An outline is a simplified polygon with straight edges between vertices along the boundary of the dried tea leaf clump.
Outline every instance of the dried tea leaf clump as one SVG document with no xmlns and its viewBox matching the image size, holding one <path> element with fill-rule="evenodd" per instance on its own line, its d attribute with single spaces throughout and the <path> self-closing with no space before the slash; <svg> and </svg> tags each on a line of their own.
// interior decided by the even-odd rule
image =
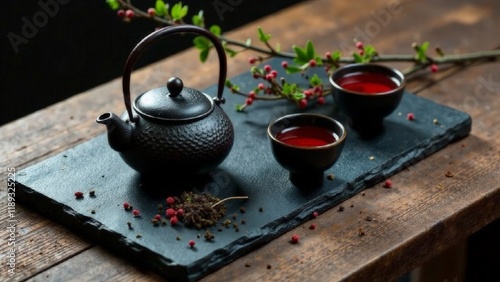
<svg viewBox="0 0 500 282">
<path fill-rule="evenodd" d="M 181 199 L 176 207 L 177 209 L 182 208 L 184 211 L 183 218 L 186 226 L 193 226 L 199 229 L 215 225 L 218 219 L 224 216 L 226 212 L 226 206 L 222 203 L 213 206 L 221 200 L 214 196 L 204 193 L 200 194 L 196 194 L 192 192 L 185 192 L 181 195 Z"/>
</svg>

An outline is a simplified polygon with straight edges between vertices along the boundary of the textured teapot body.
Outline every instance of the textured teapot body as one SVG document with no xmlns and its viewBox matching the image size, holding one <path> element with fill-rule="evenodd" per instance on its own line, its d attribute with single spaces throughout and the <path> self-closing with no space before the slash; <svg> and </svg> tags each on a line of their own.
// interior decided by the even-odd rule
<svg viewBox="0 0 500 282">
<path fill-rule="evenodd" d="M 119 152 L 120 156 L 130 167 L 144 175 L 149 176 L 168 175 L 175 176 L 198 175 L 207 173 L 218 166 L 228 155 L 232 147 L 234 139 L 234 132 L 232 124 L 226 114 L 219 106 L 215 106 L 213 112 L 208 116 L 196 121 L 192 121 L 188 123 L 170 124 L 159 123 L 143 118 L 133 123 L 130 137 L 131 143 L 128 148 Z M 125 120 L 129 117 L 125 113 L 121 118 Z"/>
<path fill-rule="evenodd" d="M 111 113 L 104 113 L 95 120 L 99 123 L 106 125 L 108 133 L 108 141 L 111 148 L 118 152 L 126 164 L 143 175 L 155 178 L 177 178 L 207 173 L 222 163 L 229 153 L 232 147 L 234 139 L 234 131 L 231 121 L 219 105 L 224 104 L 223 92 L 227 70 L 227 64 L 224 48 L 216 36 L 207 30 L 196 26 L 180 25 L 160 29 L 152 33 L 142 40 L 134 49 L 127 60 L 122 81 L 124 101 L 127 111 L 120 117 Z M 131 103 L 130 83 L 131 73 L 137 59 L 150 45 L 167 36 L 176 33 L 192 33 L 204 36 L 212 42 L 217 52 L 219 59 L 219 74 L 217 95 L 212 98 L 206 94 L 191 88 L 184 87 L 182 80 L 176 77 L 170 78 L 165 87 L 156 88 L 141 94 Z"/>
</svg>

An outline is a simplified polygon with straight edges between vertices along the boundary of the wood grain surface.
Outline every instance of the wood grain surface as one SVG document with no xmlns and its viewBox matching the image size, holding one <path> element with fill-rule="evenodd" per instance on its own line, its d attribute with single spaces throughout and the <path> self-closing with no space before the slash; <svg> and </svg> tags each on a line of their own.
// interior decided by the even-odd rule
<svg viewBox="0 0 500 282">
<path fill-rule="evenodd" d="M 313 221 L 318 227 L 311 231 L 307 223 L 261 247 L 202 279 L 206 281 L 334 281 L 338 280 L 377 281 L 394 280 L 449 248 L 459 243 L 478 230 L 500 217 L 500 88 L 500 63 L 489 63 L 458 70 L 452 70 L 411 82 L 407 89 L 433 100 L 469 113 L 473 119 L 473 128 L 470 136 L 449 146 L 392 177 L 394 187 L 390 189 L 377 185 L 357 195 L 338 206 L 322 214 Z M 293 44 L 302 45 L 309 39 L 313 40 L 319 53 L 348 48 L 356 37 L 375 46 L 380 53 L 411 53 L 411 42 L 430 41 L 432 46 L 439 46 L 448 54 L 496 48 L 500 43 L 498 35 L 500 2 L 491 0 L 471 1 L 364 1 L 340 1 L 318 0 L 305 2 L 247 25 L 227 34 L 231 38 L 244 40 L 249 37 L 257 43 L 256 29 L 259 25 L 286 49 Z M 161 277 L 134 265 L 133 258 L 121 258 L 94 243 L 39 215 L 20 203 L 16 203 L 16 275 L 10 276 L 7 271 L 8 235 L 6 228 L 1 229 L 0 253 L 3 257 L 0 269 L 0 280 L 24 281 L 162 281 Z M 6 125 L 0 127 L 0 165 L 3 174 L 0 183 L 0 222 L 7 222 L 7 167 L 19 170 L 92 138 L 105 130 L 93 121 L 102 112 L 122 112 L 124 108 L 121 91 L 121 81 L 117 79 Z M 202 89 L 216 83 L 216 57 L 212 55 L 207 63 L 200 64 L 196 50 L 190 49 L 182 53 L 134 72 L 132 94 L 160 86 L 172 75 L 182 77 L 186 86 Z M 248 53 L 228 60 L 229 78 L 248 70 Z M 293 233 L 301 235 L 300 243 L 292 246 L 288 240 Z M 453 172 L 453 177 L 445 177 L 447 171 Z M 407 64 L 392 64 L 400 69 Z M 365 236 L 358 236 L 361 228 Z M 446 277 L 451 282 L 455 277 Z"/>
</svg>

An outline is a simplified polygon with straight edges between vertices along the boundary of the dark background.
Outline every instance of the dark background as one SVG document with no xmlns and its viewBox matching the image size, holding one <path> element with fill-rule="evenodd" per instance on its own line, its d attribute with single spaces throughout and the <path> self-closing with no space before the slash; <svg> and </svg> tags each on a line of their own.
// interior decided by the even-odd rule
<svg viewBox="0 0 500 282">
<path fill-rule="evenodd" d="M 8 0 L 2 2 L 3 13 L 0 19 L 0 93 L 0 125 L 19 118 L 30 113 L 98 85 L 121 76 L 127 56 L 136 44 L 156 27 L 156 23 L 139 19 L 127 24 L 116 16 L 116 11 L 111 10 L 105 0 L 93 1 L 61 0 Z M 189 5 L 189 14 L 186 21 L 190 23 L 191 16 L 200 10 L 204 11 L 207 25 L 219 24 L 224 32 L 304 0 L 183 0 L 183 4 Z M 192 45 L 192 38 L 177 39 L 174 45 L 167 42 L 160 42 L 143 55 L 136 66 L 138 68 L 171 55 Z M 27 42 L 18 45 L 16 53 L 7 34 L 13 34 L 26 38 Z M 26 24 L 23 19 L 35 24 L 35 29 L 29 39 L 23 35 L 23 29 Z M 39 3 L 56 3 L 58 11 L 49 16 Z M 135 0 L 133 4 L 145 8 L 154 6 L 155 0 Z M 214 3 L 228 4 L 232 7 L 224 12 L 220 18 Z M 42 13 L 49 19 L 43 24 L 44 19 Z M 178 0 L 170 0 L 172 6 Z"/>
</svg>

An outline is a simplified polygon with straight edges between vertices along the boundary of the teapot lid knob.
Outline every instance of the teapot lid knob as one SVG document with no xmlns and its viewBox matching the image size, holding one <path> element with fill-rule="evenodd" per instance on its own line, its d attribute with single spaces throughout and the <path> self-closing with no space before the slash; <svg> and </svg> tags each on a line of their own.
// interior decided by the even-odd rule
<svg viewBox="0 0 500 282">
<path fill-rule="evenodd" d="M 166 85 L 169 92 L 169 96 L 172 97 L 177 97 L 182 91 L 184 86 L 182 81 L 180 78 L 176 77 L 171 77 L 167 82 L 167 84 Z"/>
</svg>

